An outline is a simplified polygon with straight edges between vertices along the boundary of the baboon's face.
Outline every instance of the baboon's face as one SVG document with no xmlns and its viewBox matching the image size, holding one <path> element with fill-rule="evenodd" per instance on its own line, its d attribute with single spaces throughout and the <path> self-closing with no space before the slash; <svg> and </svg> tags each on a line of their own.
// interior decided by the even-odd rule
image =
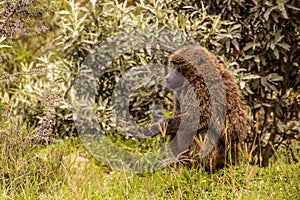
<svg viewBox="0 0 300 200">
<path fill-rule="evenodd" d="M 184 77 L 182 73 L 183 68 L 184 64 L 184 61 L 182 60 L 177 60 L 171 59 L 169 62 L 169 72 L 167 76 L 166 75 L 166 80 L 168 84 L 172 89 L 176 89 L 182 87 L 184 83 Z"/>
</svg>

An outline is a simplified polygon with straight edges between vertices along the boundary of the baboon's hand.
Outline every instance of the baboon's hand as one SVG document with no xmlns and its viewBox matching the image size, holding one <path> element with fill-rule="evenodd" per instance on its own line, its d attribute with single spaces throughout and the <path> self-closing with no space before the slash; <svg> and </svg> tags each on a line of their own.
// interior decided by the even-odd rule
<svg viewBox="0 0 300 200">
<path fill-rule="evenodd" d="M 150 126 L 149 126 L 145 128 L 144 127 L 142 133 L 146 136 L 147 136 L 151 137 L 156 135 L 159 133 L 155 133 L 155 132 L 151 130 Z"/>
<path fill-rule="evenodd" d="M 164 126 L 165 126 L 166 120 L 167 119 L 160 119 L 160 120 L 152 124 L 151 124 L 147 127 L 143 129 L 143 134 L 147 136 L 154 136 L 160 133 Z"/>
</svg>

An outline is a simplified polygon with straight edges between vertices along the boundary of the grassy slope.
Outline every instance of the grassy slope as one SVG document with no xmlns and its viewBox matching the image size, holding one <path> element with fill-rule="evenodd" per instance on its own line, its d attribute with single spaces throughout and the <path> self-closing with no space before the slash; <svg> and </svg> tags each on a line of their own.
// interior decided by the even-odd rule
<svg viewBox="0 0 300 200">
<path fill-rule="evenodd" d="M 300 175 L 299 164 L 286 164 L 281 160 L 274 162 L 272 167 L 264 168 L 243 164 L 238 167 L 231 167 L 212 173 L 204 172 L 199 169 L 194 169 L 179 167 L 177 169 L 169 168 L 163 169 L 151 174 L 146 174 L 140 175 L 127 172 L 112 171 L 108 168 L 103 166 L 87 154 L 84 148 L 79 141 L 69 140 L 65 140 L 43 147 L 39 146 L 18 148 L 18 152 L 12 152 L 18 156 L 10 155 L 8 149 L 12 147 L 1 142 L 0 167 L 1 167 L 0 178 L 0 199 L 291 199 L 300 199 L 300 188 L 299 181 Z"/>
</svg>

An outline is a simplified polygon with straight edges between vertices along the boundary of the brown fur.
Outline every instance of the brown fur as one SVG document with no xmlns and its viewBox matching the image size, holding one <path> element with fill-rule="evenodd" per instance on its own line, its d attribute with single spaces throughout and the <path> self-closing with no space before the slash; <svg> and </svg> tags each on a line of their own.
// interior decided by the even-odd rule
<svg viewBox="0 0 300 200">
<path fill-rule="evenodd" d="M 214 169 L 222 167 L 227 164 L 234 164 L 238 162 L 238 152 L 240 144 L 244 139 L 247 132 L 247 109 L 241 92 L 237 84 L 234 76 L 220 63 L 216 57 L 205 48 L 198 46 L 185 46 L 172 54 L 169 58 L 170 73 L 166 77 L 167 82 L 172 86 L 173 83 L 175 97 L 173 115 L 168 119 L 164 119 L 148 127 L 151 135 L 155 135 L 161 127 L 165 127 L 164 134 L 169 135 L 173 138 L 171 148 L 174 155 L 182 162 L 194 165 L 200 164 L 207 169 Z M 213 134 L 220 128 L 220 135 L 211 151 L 204 157 L 199 157 L 199 154 L 203 148 L 203 142 L 209 138 L 207 136 Z M 213 112 L 218 113 L 224 112 L 221 107 L 226 108 L 226 116 L 225 123 L 222 129 L 220 127 L 221 122 L 217 122 L 219 118 L 212 115 Z M 187 82 L 183 82 L 172 72 L 172 68 L 180 68 L 180 72 Z M 190 93 L 195 93 L 197 104 L 189 98 Z M 211 118 L 213 122 L 212 129 L 208 129 Z M 222 90 L 225 97 L 226 101 L 222 101 Z M 194 122 L 195 116 L 199 117 L 198 122 Z M 186 124 L 179 125 L 182 120 Z M 195 137 L 192 132 L 197 133 Z M 209 91 L 208 84 L 211 86 Z M 191 123 L 197 123 L 196 126 Z"/>
</svg>

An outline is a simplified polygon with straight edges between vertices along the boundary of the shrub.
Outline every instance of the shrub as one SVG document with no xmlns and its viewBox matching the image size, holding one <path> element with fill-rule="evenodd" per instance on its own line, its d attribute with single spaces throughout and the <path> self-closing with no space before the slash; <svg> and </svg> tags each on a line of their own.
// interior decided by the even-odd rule
<svg viewBox="0 0 300 200">
<path fill-rule="evenodd" d="M 250 119 L 251 130 L 245 146 L 250 154 L 249 160 L 260 165 L 266 166 L 271 156 L 281 147 L 285 147 L 293 154 L 295 141 L 299 141 L 300 121 L 299 107 L 300 103 L 299 89 L 300 29 L 300 4 L 298 0 L 280 1 L 246 0 L 242 1 L 236 0 L 191 1 L 183 0 L 174 1 L 170 0 L 150 0 L 131 1 L 127 4 L 116 1 L 82 0 L 78 3 L 72 0 L 57 1 L 53 0 L 49 4 L 55 6 L 56 11 L 53 17 L 45 16 L 28 25 L 29 20 L 42 11 L 46 13 L 53 12 L 53 7 L 49 10 L 42 6 L 45 1 L 29 1 L 25 4 L 17 4 L 24 1 L 3 2 L 6 7 L 1 10 L 4 14 L 0 17 L 1 39 L 1 49 L 2 67 L 0 79 L 2 83 L 9 78 L 1 87 L 0 107 L 6 110 L 18 107 L 14 112 L 36 127 L 46 118 L 44 108 L 40 104 L 43 94 L 51 92 L 58 94 L 62 99 L 55 108 L 56 112 L 52 114 L 53 126 L 53 131 L 63 136 L 66 132 L 74 133 L 74 126 L 72 118 L 71 90 L 77 73 L 83 61 L 96 45 L 118 32 L 125 31 L 129 32 L 134 29 L 165 27 L 175 31 L 180 31 L 186 33 L 198 43 L 210 49 L 237 75 L 251 111 Z M 112 63 L 103 77 L 99 82 L 99 94 L 96 99 L 98 105 L 96 109 L 100 124 L 107 130 L 115 126 L 112 122 L 111 94 L 116 83 L 127 70 L 150 61 L 165 64 L 168 53 L 162 51 L 148 52 L 144 48 L 121 56 Z M 134 119 L 140 123 L 149 123 L 152 118 L 149 108 L 157 103 L 162 104 L 169 110 L 172 106 L 169 100 L 163 98 L 170 98 L 169 91 L 157 86 L 150 88 L 141 88 L 132 99 L 131 109 Z M 52 27 L 52 32 L 36 37 L 21 34 L 17 31 L 23 27 L 41 29 L 39 25 L 43 23 Z M 22 15 L 21 19 L 16 15 L 10 15 L 11 20 L 7 20 L 8 13 L 13 10 Z M 4 37 L 15 36 L 7 41 L 3 41 Z M 21 22 L 11 26 L 16 21 Z M 40 52 L 41 46 L 44 51 Z"/>
<path fill-rule="evenodd" d="M 300 88 L 299 84 L 300 40 L 300 21 L 299 17 L 300 11 L 300 2 L 295 0 L 287 1 L 265 1 L 261 0 L 249 1 L 241 1 L 235 0 L 223 1 L 216 0 L 207 2 L 209 14 L 221 14 L 221 19 L 233 21 L 238 29 L 238 34 L 242 36 L 238 38 L 230 36 L 221 40 L 220 45 L 227 47 L 219 52 L 237 64 L 236 67 L 242 69 L 240 84 L 244 91 L 249 105 L 251 109 L 251 130 L 248 140 L 254 161 L 264 166 L 268 166 L 268 161 L 275 151 L 284 146 L 290 150 L 293 155 L 291 148 L 294 140 L 300 141 L 300 122 L 299 124 L 300 114 L 299 94 Z"/>
</svg>

